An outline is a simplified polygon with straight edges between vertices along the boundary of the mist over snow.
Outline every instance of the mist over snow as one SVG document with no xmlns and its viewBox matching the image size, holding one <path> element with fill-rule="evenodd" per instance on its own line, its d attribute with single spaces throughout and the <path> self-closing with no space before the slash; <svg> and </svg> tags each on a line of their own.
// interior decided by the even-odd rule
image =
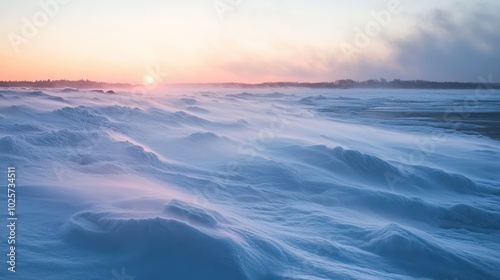
<svg viewBox="0 0 500 280">
<path fill-rule="evenodd" d="M 0 279 L 134 279 L 138 280 L 193 279 L 455 279 L 499 279 L 500 272 L 500 91 L 481 90 L 352 90 L 177 88 L 146 94 L 118 91 L 114 94 L 60 89 L 0 89 L 0 177 L 5 182 L 7 166 L 15 166 L 17 171 L 18 223 L 18 268 L 15 275 L 1 268 Z M 0 230 L 3 268 L 6 229 Z M 0 215 L 4 221 L 7 214 L 3 203 Z M 0 198 L 4 204 L 7 193 L 1 191 Z"/>
</svg>

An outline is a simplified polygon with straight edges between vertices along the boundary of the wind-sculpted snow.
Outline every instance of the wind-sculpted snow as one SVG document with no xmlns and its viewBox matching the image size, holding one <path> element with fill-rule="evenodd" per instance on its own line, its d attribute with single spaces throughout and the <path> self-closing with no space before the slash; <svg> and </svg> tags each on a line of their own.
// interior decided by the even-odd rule
<svg viewBox="0 0 500 280">
<path fill-rule="evenodd" d="M 497 129 L 500 112 L 500 92 L 485 89 L 479 91 L 351 90 L 323 90 L 283 89 L 264 90 L 171 88 L 141 94 L 126 92 L 107 94 L 94 90 L 58 89 L 0 89 L 0 167 L 16 166 L 18 179 L 19 219 L 18 270 L 14 276 L 0 269 L 0 278 L 17 279 L 133 279 L 139 280 L 198 279 L 230 280 L 253 279 L 500 279 L 500 134 Z"/>
</svg>

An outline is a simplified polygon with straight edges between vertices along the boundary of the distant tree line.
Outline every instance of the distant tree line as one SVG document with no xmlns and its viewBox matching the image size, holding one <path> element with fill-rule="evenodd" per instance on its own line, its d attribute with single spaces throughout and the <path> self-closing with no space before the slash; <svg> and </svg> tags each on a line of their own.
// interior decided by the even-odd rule
<svg viewBox="0 0 500 280">
<path fill-rule="evenodd" d="M 351 79 L 344 79 L 333 82 L 320 82 L 316 83 L 296 82 L 273 82 L 254 84 L 237 83 L 209 84 L 210 85 L 216 85 L 228 87 L 262 88 L 263 87 L 292 87 L 315 88 L 342 88 L 346 89 L 351 88 L 384 88 L 407 89 L 475 89 L 479 87 L 485 87 L 493 89 L 500 89 L 500 83 L 491 83 L 483 84 L 485 83 L 462 82 L 441 82 L 418 80 L 403 80 L 397 79 L 390 81 L 383 79 L 372 79 L 364 81 L 355 81 Z"/>
<path fill-rule="evenodd" d="M 182 84 L 187 87 L 193 85 L 200 86 L 214 86 L 231 87 L 254 88 L 263 88 L 267 87 L 271 88 L 282 87 L 324 88 L 341 88 L 345 89 L 352 88 L 384 88 L 407 89 L 475 89 L 479 87 L 485 87 L 491 89 L 500 89 L 500 83 L 491 83 L 455 82 L 441 82 L 418 80 L 403 80 L 397 79 L 390 81 L 383 79 L 372 79 L 364 81 L 355 81 L 351 79 L 344 79 L 333 82 L 320 82 L 316 83 L 296 82 L 273 82 L 253 84 L 239 83 L 216 83 L 194 84 Z M 0 87 L 21 87 L 44 88 L 75 88 L 79 89 L 102 88 L 127 88 L 134 87 L 134 85 L 123 83 L 113 83 L 97 82 L 83 79 L 74 81 L 68 80 L 48 80 L 26 81 L 0 81 Z"/>
<path fill-rule="evenodd" d="M 80 79 L 82 80 L 52 80 L 47 80 L 25 81 L 0 81 L 0 87 L 20 87 L 43 88 L 74 88 L 78 89 L 101 88 L 127 88 L 132 87 L 132 85 L 123 83 L 109 83 L 86 80 Z"/>
</svg>

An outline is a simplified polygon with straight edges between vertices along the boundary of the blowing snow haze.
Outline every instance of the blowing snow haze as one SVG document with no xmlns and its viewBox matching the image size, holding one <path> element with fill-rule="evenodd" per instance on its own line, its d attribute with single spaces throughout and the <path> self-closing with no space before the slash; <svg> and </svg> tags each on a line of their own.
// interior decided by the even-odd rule
<svg viewBox="0 0 500 280">
<path fill-rule="evenodd" d="M 147 1 L 26 0 L 0 2 L 0 245 L 0 279 L 84 280 L 89 279 L 134 280 L 187 280 L 500 279 L 500 137 L 499 28 L 499 1 L 362 0 L 358 1 L 233 0 Z"/>
</svg>

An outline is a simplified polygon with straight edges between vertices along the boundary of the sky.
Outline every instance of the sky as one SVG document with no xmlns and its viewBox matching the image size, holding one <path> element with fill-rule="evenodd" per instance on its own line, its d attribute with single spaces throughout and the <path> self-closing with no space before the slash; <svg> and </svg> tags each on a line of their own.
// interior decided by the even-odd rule
<svg viewBox="0 0 500 280">
<path fill-rule="evenodd" d="M 500 10 L 500 0 L 463 1 L 453 0 L 432 1 L 428 0 L 361 0 L 357 1 L 329 0 L 151 0 L 136 1 L 116 0 L 25 0 L 21 1 L 0 1 L 0 80 L 83 79 L 112 82 L 139 83 L 271 82 L 278 81 L 317 82 L 349 78 L 357 80 L 376 79 L 421 79 L 439 81 L 478 81 L 478 76 L 492 76 L 497 83 L 500 77 L 500 18 L 495 13 Z"/>
</svg>

